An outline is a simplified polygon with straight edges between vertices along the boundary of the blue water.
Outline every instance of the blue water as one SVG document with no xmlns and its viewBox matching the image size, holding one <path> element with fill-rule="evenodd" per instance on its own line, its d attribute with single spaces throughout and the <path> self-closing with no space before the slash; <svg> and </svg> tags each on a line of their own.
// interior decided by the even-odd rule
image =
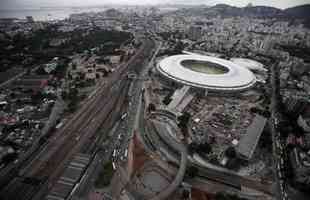
<svg viewBox="0 0 310 200">
<path fill-rule="evenodd" d="M 12 18 L 25 19 L 26 16 L 33 16 L 34 20 L 42 21 L 53 20 L 61 20 L 69 17 L 70 14 L 86 12 L 98 12 L 106 10 L 107 9 L 103 7 L 95 8 L 85 8 L 81 7 L 83 8 L 45 8 L 25 9 L 8 9 L 4 10 L 0 8 L 0 18 Z"/>
<path fill-rule="evenodd" d="M 70 14 L 80 13 L 87 12 L 98 12 L 103 11 L 109 8 L 109 7 L 100 6 L 98 7 L 60 7 L 50 8 L 46 7 L 42 8 L 34 8 L 12 9 L 1 9 L 0 7 L 0 18 L 12 18 L 25 19 L 26 16 L 33 16 L 34 20 L 40 21 L 57 20 L 61 20 L 69 17 Z M 172 7 L 161 7 L 160 10 L 163 13 L 176 10 L 178 8 Z"/>
</svg>

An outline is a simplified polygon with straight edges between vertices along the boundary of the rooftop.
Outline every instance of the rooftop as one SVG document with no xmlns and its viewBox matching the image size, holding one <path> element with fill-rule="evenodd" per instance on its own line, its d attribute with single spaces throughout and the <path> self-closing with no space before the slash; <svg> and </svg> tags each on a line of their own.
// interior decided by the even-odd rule
<svg viewBox="0 0 310 200">
<path fill-rule="evenodd" d="M 244 67 L 250 70 L 255 71 L 260 71 L 264 72 L 268 71 L 264 66 L 263 64 L 251 59 L 243 58 L 232 58 L 229 60 L 236 64 Z"/>
<path fill-rule="evenodd" d="M 203 88 L 215 91 L 235 91 L 244 90 L 254 85 L 256 81 L 254 74 L 246 68 L 238 65 L 230 61 L 214 57 L 209 56 L 193 55 L 174 55 L 161 60 L 157 66 L 158 71 L 165 76 L 178 82 L 188 85 L 196 87 Z"/>
<path fill-rule="evenodd" d="M 262 132 L 263 132 L 267 119 L 259 115 L 256 115 L 251 124 L 247 129 L 246 133 L 241 139 L 239 142 L 239 144 L 237 147 L 237 152 L 243 157 L 249 160 L 250 159 L 251 159 L 255 150 Z"/>
</svg>

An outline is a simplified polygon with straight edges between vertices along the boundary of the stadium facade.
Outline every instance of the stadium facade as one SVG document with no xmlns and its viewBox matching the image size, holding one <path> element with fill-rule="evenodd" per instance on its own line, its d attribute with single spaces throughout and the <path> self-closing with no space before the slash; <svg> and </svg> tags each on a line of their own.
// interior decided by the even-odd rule
<svg viewBox="0 0 310 200">
<path fill-rule="evenodd" d="M 195 55 L 175 55 L 162 59 L 157 65 L 157 70 L 163 75 L 168 78 L 180 83 L 194 87 L 203 88 L 215 92 L 231 92 L 242 91 L 250 88 L 254 86 L 256 82 L 256 77 L 249 69 L 227 60 L 219 58 L 209 56 Z"/>
</svg>

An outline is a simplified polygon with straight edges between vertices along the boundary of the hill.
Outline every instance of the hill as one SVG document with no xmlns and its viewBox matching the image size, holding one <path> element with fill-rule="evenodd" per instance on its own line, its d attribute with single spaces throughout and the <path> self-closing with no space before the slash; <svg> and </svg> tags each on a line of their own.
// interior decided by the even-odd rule
<svg viewBox="0 0 310 200">
<path fill-rule="evenodd" d="M 297 18 L 306 19 L 310 19 L 310 4 L 305 4 L 307 5 L 303 5 L 290 8 L 284 10 L 285 13 L 290 16 Z"/>
<path fill-rule="evenodd" d="M 197 7 L 186 8 L 180 9 L 173 12 L 186 14 L 191 15 L 198 15 L 213 16 L 232 17 L 243 16 L 263 18 L 271 17 L 278 18 L 291 18 L 310 19 L 310 4 L 303 5 L 290 8 L 283 10 L 274 7 L 264 6 L 237 7 L 224 4 L 217 4 L 217 5 L 210 7 L 205 6 Z"/>
<path fill-rule="evenodd" d="M 303 5 L 290 8 L 284 10 L 272 7 L 264 6 L 258 6 L 238 7 L 232 6 L 225 4 L 218 4 L 211 7 L 202 7 L 198 8 L 196 7 L 183 9 L 175 11 L 175 12 L 184 16 L 198 16 L 210 18 L 220 16 L 223 18 L 238 17 L 243 17 L 260 18 L 264 19 L 265 18 L 276 18 L 274 19 L 293 21 L 298 20 L 304 23 L 308 27 L 310 27 L 310 4 Z"/>
</svg>

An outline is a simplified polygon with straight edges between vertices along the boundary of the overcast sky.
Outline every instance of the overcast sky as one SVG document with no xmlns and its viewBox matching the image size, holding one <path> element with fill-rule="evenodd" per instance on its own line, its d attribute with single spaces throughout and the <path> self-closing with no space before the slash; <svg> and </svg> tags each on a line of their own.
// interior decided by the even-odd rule
<svg viewBox="0 0 310 200">
<path fill-rule="evenodd" d="M 168 3 L 173 4 L 177 3 L 182 4 L 199 4 L 214 5 L 218 3 L 225 3 L 230 5 L 239 6 L 244 6 L 251 2 L 254 5 L 263 5 L 276 7 L 281 8 L 285 8 L 294 6 L 304 4 L 310 3 L 310 0 L 267 0 L 269 1 L 263 0 L 251 0 L 253 1 L 247 0 L 113 0 L 115 1 L 107 0 L 0 0 L 0 8 L 15 8 L 28 7 L 51 6 L 84 6 L 101 5 L 114 3 L 115 4 L 128 4 L 132 5 L 137 4 L 141 5 L 142 4 L 159 4 Z"/>
</svg>

